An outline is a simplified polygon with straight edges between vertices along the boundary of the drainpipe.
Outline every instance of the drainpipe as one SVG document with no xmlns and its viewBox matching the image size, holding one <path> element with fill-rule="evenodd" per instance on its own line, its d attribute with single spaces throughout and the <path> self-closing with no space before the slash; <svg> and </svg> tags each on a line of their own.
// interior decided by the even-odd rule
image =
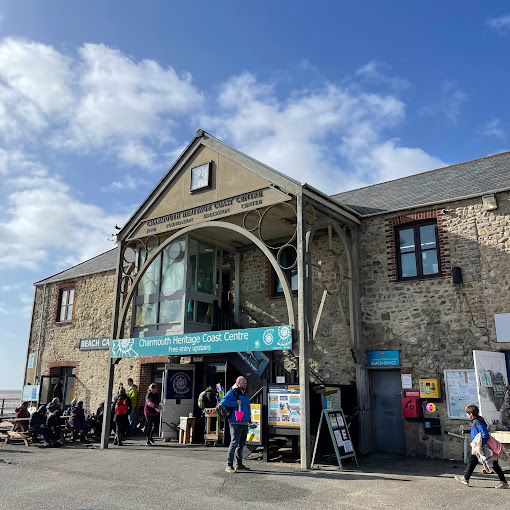
<svg viewBox="0 0 510 510">
<path fill-rule="evenodd" d="M 34 381 L 35 385 L 40 378 L 39 370 L 40 372 L 40 360 L 41 340 L 42 336 L 43 324 L 45 309 L 46 286 L 46 282 L 43 287 L 43 294 L 42 307 L 40 321 L 38 337 L 37 358 L 35 374 Z"/>
<path fill-rule="evenodd" d="M 34 294 L 32 308 L 31 320 L 28 337 L 27 344 L 25 362 L 24 376 L 23 379 L 22 392 L 27 381 L 28 359 L 30 347 L 30 341 L 32 336 L 33 328 L 33 320 L 35 308 L 37 287 L 35 285 L 34 288 Z"/>
</svg>

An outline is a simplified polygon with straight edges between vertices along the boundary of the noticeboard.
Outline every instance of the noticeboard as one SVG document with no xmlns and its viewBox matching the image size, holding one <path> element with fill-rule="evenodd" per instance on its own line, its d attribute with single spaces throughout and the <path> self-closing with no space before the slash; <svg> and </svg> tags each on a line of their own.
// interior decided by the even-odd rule
<svg viewBox="0 0 510 510">
<path fill-rule="evenodd" d="M 257 426 L 249 429 L 248 434 L 252 436 L 252 438 L 249 442 L 253 445 L 257 445 L 262 444 L 261 429 L 261 404 L 251 404 L 251 423 Z"/>
<path fill-rule="evenodd" d="M 469 404 L 474 404 L 479 406 L 479 401 L 477 391 L 476 372 L 472 369 L 459 370 L 444 370 L 446 399 L 447 403 L 448 417 L 452 419 L 462 419 L 467 420 L 464 407 Z"/>
<path fill-rule="evenodd" d="M 301 405 L 299 385 L 290 385 L 281 384 L 277 385 L 268 385 L 268 425 L 283 427 L 300 427 L 301 415 Z"/>
<path fill-rule="evenodd" d="M 349 429 L 342 409 L 323 409 L 321 415 L 311 464 L 313 468 L 319 444 L 323 422 L 325 422 L 329 431 L 339 468 L 343 470 L 341 459 L 353 457 L 357 465 L 357 460 L 352 441 L 349 433 Z"/>
</svg>

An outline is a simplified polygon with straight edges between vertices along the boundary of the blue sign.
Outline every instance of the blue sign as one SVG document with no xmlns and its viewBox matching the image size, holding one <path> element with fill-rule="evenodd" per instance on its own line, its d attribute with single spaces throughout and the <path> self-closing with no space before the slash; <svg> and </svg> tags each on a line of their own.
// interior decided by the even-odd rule
<svg viewBox="0 0 510 510">
<path fill-rule="evenodd" d="M 292 330 L 289 325 L 265 328 L 251 328 L 238 330 L 212 331 L 142 338 L 126 338 L 113 341 L 111 358 L 126 358 L 156 356 L 183 355 L 217 353 L 281 350 L 290 350 L 292 346 Z"/>
<path fill-rule="evenodd" d="M 79 344 L 79 350 L 108 350 L 110 347 L 110 337 L 96 337 L 94 338 L 88 338 L 80 339 Z"/>
<path fill-rule="evenodd" d="M 249 352 L 239 352 L 237 353 L 240 358 L 256 373 L 261 376 L 269 362 L 269 359 L 263 352 L 251 351 Z"/>
<path fill-rule="evenodd" d="M 399 350 L 389 350 L 387 351 L 367 351 L 367 366 L 371 367 L 400 366 L 399 354 Z"/>
<path fill-rule="evenodd" d="M 27 367 L 28 369 L 32 369 L 34 366 L 34 354 L 30 354 L 28 359 L 28 363 Z"/>
<path fill-rule="evenodd" d="M 165 399 L 193 399 L 193 370 L 187 369 L 167 370 L 167 381 Z"/>
</svg>

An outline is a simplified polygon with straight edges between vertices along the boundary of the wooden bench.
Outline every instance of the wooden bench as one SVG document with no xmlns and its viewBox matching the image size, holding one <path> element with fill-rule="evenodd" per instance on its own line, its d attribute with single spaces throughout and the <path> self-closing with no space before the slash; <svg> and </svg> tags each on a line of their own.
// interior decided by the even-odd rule
<svg viewBox="0 0 510 510">
<path fill-rule="evenodd" d="M 32 438 L 32 433 L 28 431 L 29 418 L 15 418 L 10 420 L 11 426 L 7 432 L 4 441 L 5 444 L 9 444 L 11 440 L 22 440 L 27 447 L 29 442 Z"/>
</svg>

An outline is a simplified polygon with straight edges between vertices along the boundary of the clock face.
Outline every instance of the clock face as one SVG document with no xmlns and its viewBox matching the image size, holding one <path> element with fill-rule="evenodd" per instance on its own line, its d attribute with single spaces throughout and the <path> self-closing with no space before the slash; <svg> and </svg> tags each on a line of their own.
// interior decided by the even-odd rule
<svg viewBox="0 0 510 510">
<path fill-rule="evenodd" d="M 210 162 L 209 162 L 193 168 L 191 170 L 190 191 L 196 191 L 201 189 L 210 188 Z"/>
</svg>

